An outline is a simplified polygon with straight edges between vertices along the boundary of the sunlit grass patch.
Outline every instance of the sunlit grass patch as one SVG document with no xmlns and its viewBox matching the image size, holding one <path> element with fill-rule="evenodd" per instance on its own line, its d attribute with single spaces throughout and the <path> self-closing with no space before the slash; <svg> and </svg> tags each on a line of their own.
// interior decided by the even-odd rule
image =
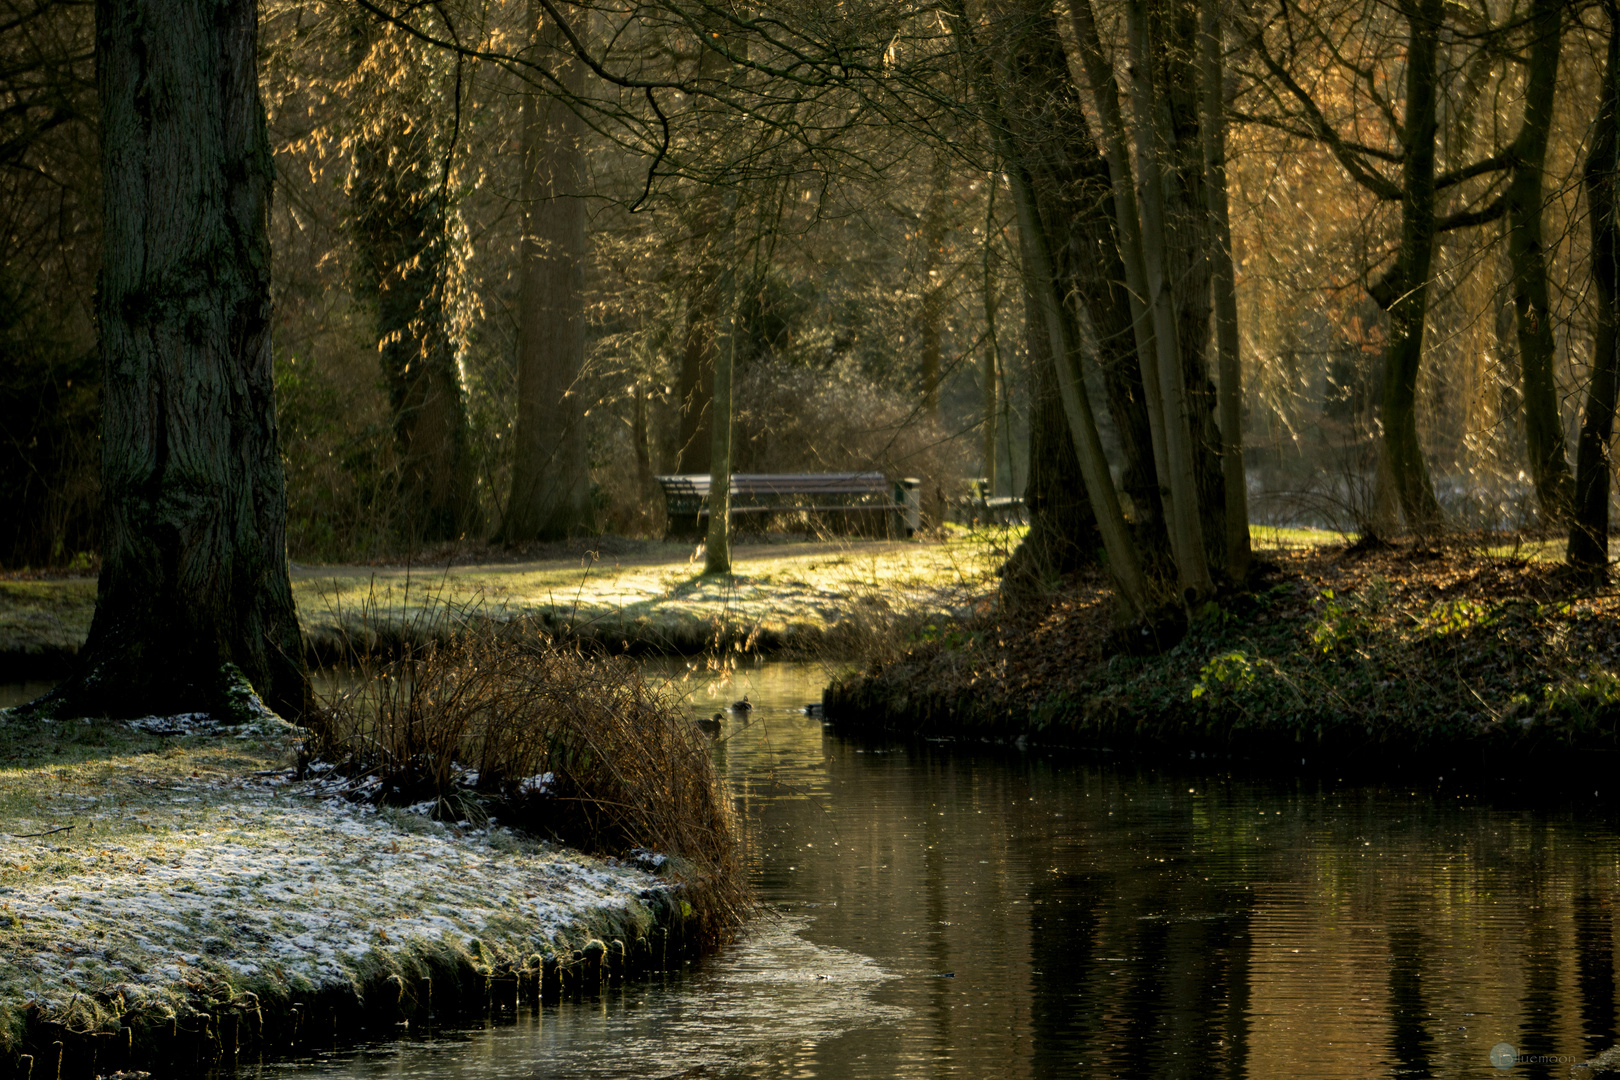
<svg viewBox="0 0 1620 1080">
<path fill-rule="evenodd" d="M 1296 549 L 1340 545 L 1350 542 L 1352 538 L 1336 530 L 1301 527 L 1287 527 L 1250 524 L 1251 543 L 1254 549 Z"/>
<path fill-rule="evenodd" d="M 90 578 L 0 580 L 0 652 L 27 655 L 49 655 L 75 652 L 88 633 L 95 602 L 97 582 Z"/>
</svg>

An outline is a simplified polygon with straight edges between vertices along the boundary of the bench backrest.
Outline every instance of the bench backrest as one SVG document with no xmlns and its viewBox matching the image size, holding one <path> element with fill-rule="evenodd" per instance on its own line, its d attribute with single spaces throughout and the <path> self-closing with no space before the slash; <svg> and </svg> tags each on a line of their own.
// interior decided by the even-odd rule
<svg viewBox="0 0 1620 1080">
<path fill-rule="evenodd" d="M 890 485 L 884 474 L 875 472 L 861 473 L 791 474 L 732 474 L 731 493 L 738 495 L 863 494 L 890 494 Z M 680 474 L 654 477 L 668 494 L 689 497 L 706 498 L 710 493 L 711 477 L 706 474 Z"/>
</svg>

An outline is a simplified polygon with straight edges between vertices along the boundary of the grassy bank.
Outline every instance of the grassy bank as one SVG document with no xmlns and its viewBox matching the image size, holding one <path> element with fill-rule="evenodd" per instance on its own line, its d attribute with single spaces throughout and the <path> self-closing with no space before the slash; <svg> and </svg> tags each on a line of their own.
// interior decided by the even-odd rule
<svg viewBox="0 0 1620 1080">
<path fill-rule="evenodd" d="M 1620 746 L 1620 600 L 1613 591 L 1579 586 L 1556 564 L 1486 544 L 1433 548 L 1406 545 L 1362 552 L 1336 545 L 1269 551 L 1256 589 L 1207 606 L 1171 633 L 1173 644 L 1123 637 L 1115 630 L 1111 592 L 1101 572 L 1038 605 L 927 625 L 895 653 L 828 688 L 826 705 L 830 719 L 844 728 L 1024 739 L 1122 753 L 1233 756 L 1333 767 L 1355 760 L 1394 765 L 1408 758 L 1511 762 L 1574 752 L 1595 763 Z"/>
<path fill-rule="evenodd" d="M 705 921 L 705 887 L 661 855 L 597 858 L 499 826 L 470 798 L 402 807 L 365 794 L 377 785 L 301 755 L 302 734 L 270 716 L 252 727 L 224 728 L 190 716 L 123 723 L 8 721 L 0 715 L 0 997 L 0 1076 L 74 1078 L 158 1065 L 185 1071 L 259 1050 L 327 1045 L 410 1022 L 515 1004 L 517 995 L 587 991 L 597 982 L 678 963 L 717 935 Z"/>
<path fill-rule="evenodd" d="M 734 555 L 735 576 L 705 579 L 690 546 L 608 539 L 568 555 L 529 560 L 486 549 L 434 552 L 434 559 L 414 565 L 294 566 L 294 591 L 305 630 L 318 655 L 334 658 L 356 639 L 409 635 L 448 608 L 502 620 L 521 617 L 539 620 L 550 628 L 610 646 L 668 653 L 692 653 L 741 645 L 756 651 L 839 651 L 851 612 L 887 605 L 950 604 L 959 593 L 980 591 L 1018 538 L 1016 530 L 950 530 L 945 539 L 924 541 L 843 541 L 739 544 Z M 88 632 L 96 595 L 93 578 L 0 580 L 0 678 L 37 678 L 64 670 Z"/>
</svg>

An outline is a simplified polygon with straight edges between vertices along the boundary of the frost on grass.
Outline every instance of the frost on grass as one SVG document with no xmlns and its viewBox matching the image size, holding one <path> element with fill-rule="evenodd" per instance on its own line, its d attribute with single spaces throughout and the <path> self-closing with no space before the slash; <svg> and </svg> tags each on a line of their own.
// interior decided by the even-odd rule
<svg viewBox="0 0 1620 1080">
<path fill-rule="evenodd" d="M 304 992 L 326 987 L 359 987 L 368 973 L 430 955 L 471 957 L 478 964 L 518 961 L 606 922 L 646 924 L 650 916 L 638 899 L 661 881 L 640 869 L 533 844 L 498 831 L 471 832 L 350 803 L 292 783 L 290 770 L 201 772 L 209 746 L 232 749 L 234 726 L 214 738 L 186 739 L 169 747 L 194 747 L 180 762 L 149 754 L 79 766 L 70 785 L 65 769 L 0 770 L 0 781 L 34 792 L 0 833 L 0 1049 L 32 1001 L 54 1014 L 94 1001 L 102 1017 L 144 1005 L 162 1007 L 199 992 Z"/>
</svg>

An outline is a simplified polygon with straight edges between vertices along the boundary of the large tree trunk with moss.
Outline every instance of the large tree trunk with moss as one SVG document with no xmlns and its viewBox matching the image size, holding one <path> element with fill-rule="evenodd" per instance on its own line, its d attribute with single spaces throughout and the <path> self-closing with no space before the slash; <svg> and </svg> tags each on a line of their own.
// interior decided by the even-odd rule
<svg viewBox="0 0 1620 1080">
<path fill-rule="evenodd" d="M 286 496 L 277 432 L 270 345 L 270 255 L 267 227 L 273 168 L 256 76 L 256 5 L 250 0 L 98 0 L 97 65 L 101 108 L 104 234 L 98 306 L 104 371 L 102 568 L 93 625 L 72 677 L 29 710 L 36 715 L 133 716 L 198 711 L 239 719 L 253 715 L 253 691 L 284 716 L 301 716 L 308 701 L 308 686 L 285 552 Z"/>
<path fill-rule="evenodd" d="M 1531 39 L 1523 125 L 1513 147 L 1515 163 L 1507 194 L 1508 242 L 1513 302 L 1524 393 L 1526 449 L 1544 522 L 1560 523 L 1569 512 L 1572 495 L 1570 471 L 1554 373 L 1555 346 L 1543 236 L 1543 174 L 1550 132 L 1562 36 L 1563 0 L 1533 0 L 1530 19 Z"/>
<path fill-rule="evenodd" d="M 358 293 L 375 305 L 377 338 L 400 459 L 402 515 L 398 531 L 414 543 L 452 540 L 477 528 L 475 477 L 469 445 L 470 428 L 450 307 L 451 239 L 442 161 L 436 158 L 428 124 L 409 127 L 401 120 L 366 140 L 358 147 L 353 188 L 354 228 L 359 267 Z"/>
<path fill-rule="evenodd" d="M 540 95 L 530 88 L 523 103 L 523 209 L 518 356 L 518 409 L 514 433 L 512 486 L 500 537 L 507 542 L 559 539 L 592 527 L 584 401 L 578 385 L 585 358 L 584 265 L 586 242 L 583 122 L 565 101 Z M 576 95 L 584 88 L 584 67 L 569 54 L 554 21 L 543 16 L 540 5 L 531 1 L 529 14 L 549 58 L 555 58 L 555 74 L 566 90 Z"/>
<path fill-rule="evenodd" d="M 1567 548 L 1568 562 L 1581 569 L 1606 575 L 1608 560 L 1608 527 L 1611 466 L 1610 455 L 1620 368 L 1620 224 L 1616 220 L 1617 201 L 1615 191 L 1620 164 L 1620 87 L 1620 9 L 1610 0 L 1604 5 L 1609 21 L 1607 56 L 1602 78 L 1599 111 L 1582 177 L 1587 192 L 1592 243 L 1592 275 L 1598 298 L 1594 310 L 1594 348 L 1593 369 L 1577 449 L 1574 507 Z"/>
</svg>

